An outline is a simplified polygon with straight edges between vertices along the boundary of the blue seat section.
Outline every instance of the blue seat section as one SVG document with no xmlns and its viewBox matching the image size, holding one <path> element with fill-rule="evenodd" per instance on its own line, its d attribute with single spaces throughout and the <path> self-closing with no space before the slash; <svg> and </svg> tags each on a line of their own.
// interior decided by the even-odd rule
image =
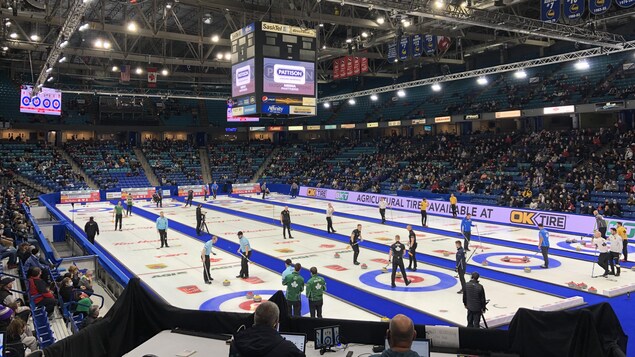
<svg viewBox="0 0 635 357">
<path fill-rule="evenodd" d="M 265 168 L 260 180 L 270 180 L 271 183 L 290 183 L 294 180 L 298 180 L 302 184 L 309 185 L 315 182 L 317 172 L 312 171 L 312 167 L 326 159 L 332 157 L 337 151 L 331 143 L 325 143 L 313 143 L 291 144 L 279 148 L 269 165 Z"/>
<path fill-rule="evenodd" d="M 47 188 L 52 191 L 86 188 L 87 186 L 80 175 L 74 173 L 70 165 L 54 148 L 41 143 L 27 143 L 8 140 L 0 141 L 0 154 L 3 158 L 1 165 L 3 170 L 7 170 L 23 176 Z"/>
<path fill-rule="evenodd" d="M 201 163 L 199 155 L 199 150 L 191 145 L 186 141 L 166 141 L 147 141 L 143 144 L 142 149 L 145 156 L 162 185 L 187 185 L 204 184 L 201 169 Z"/>
<path fill-rule="evenodd" d="M 210 144 L 209 149 L 210 157 L 209 157 L 211 177 L 213 181 L 222 182 L 229 180 L 238 183 L 249 182 L 273 150 L 273 145 L 267 141 L 251 141 L 247 143 L 223 142 Z"/>
<path fill-rule="evenodd" d="M 64 144 L 64 149 L 99 186 L 102 189 L 106 189 L 132 187 L 146 187 L 151 186 L 140 163 L 136 157 L 132 148 L 123 144 L 118 144 L 111 141 L 70 141 Z"/>
</svg>

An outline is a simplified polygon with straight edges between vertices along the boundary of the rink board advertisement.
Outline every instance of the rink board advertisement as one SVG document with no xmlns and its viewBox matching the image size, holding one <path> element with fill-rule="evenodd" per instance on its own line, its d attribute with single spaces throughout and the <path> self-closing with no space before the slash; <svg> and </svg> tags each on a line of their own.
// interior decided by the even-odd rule
<svg viewBox="0 0 635 357">
<path fill-rule="evenodd" d="M 120 198 L 123 199 L 127 199 L 129 193 L 132 195 L 133 199 L 148 199 L 152 198 L 153 194 L 154 194 L 156 189 L 153 187 L 147 187 L 143 188 L 122 188 L 121 191 Z"/>
<path fill-rule="evenodd" d="M 595 226 L 595 218 L 591 216 L 586 216 L 556 212 L 535 211 L 530 209 L 490 206 L 462 203 L 458 202 L 457 213 L 459 217 L 471 214 L 475 220 L 495 223 L 510 224 L 535 228 L 540 222 L 547 228 L 586 235 L 591 234 Z M 373 206 L 377 206 L 382 196 L 386 199 L 388 207 L 415 212 L 420 212 L 421 198 L 405 197 L 358 192 L 308 187 L 300 187 L 299 196 L 324 199 Z M 428 200 L 428 213 L 444 216 L 452 216 L 451 208 L 448 201 Z M 635 234 L 635 221 L 621 220 L 627 230 L 628 238 L 633 238 Z M 618 219 L 607 219 L 608 227 L 616 226 Z"/>
<path fill-rule="evenodd" d="M 261 188 L 259 184 L 257 183 L 247 183 L 245 184 L 233 184 L 232 187 L 232 193 L 235 194 L 242 194 L 257 193 L 261 193 Z"/>
<path fill-rule="evenodd" d="M 65 203 L 75 203 L 96 202 L 100 201 L 100 190 L 79 190 L 77 191 L 60 191 L 60 203 L 64 204 Z"/>
<path fill-rule="evenodd" d="M 178 186 L 178 196 L 181 197 L 187 197 L 189 189 L 190 190 L 192 190 L 194 196 L 204 196 L 205 194 L 205 185 L 187 185 L 183 186 Z"/>
</svg>

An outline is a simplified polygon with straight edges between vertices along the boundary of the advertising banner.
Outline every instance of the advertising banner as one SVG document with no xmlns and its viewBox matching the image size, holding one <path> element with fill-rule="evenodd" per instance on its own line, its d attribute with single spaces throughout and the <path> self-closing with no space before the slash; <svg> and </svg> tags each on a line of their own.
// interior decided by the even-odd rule
<svg viewBox="0 0 635 357">
<path fill-rule="evenodd" d="M 128 193 L 132 195 L 133 199 L 150 199 L 154 193 L 156 188 L 152 187 L 146 187 L 144 188 L 123 188 L 121 189 L 121 193 L 120 195 L 121 199 L 125 199 L 128 197 Z"/>
<path fill-rule="evenodd" d="M 519 208 L 504 207 L 470 204 L 458 202 L 458 217 L 471 214 L 475 220 L 504 224 L 508 224 L 530 228 L 536 228 L 539 223 L 543 223 L 546 228 L 570 232 L 574 234 L 588 235 L 592 233 L 595 223 L 595 217 L 555 212 L 548 212 Z M 420 212 L 420 198 L 405 197 L 319 188 L 301 186 L 299 195 L 304 197 L 317 198 L 371 206 L 377 206 L 381 197 L 386 199 L 388 207 L 413 212 Z M 428 200 L 428 212 L 433 214 L 450 217 L 452 213 L 449 201 Z M 628 238 L 635 238 L 635 221 L 620 220 L 627 229 Z M 616 226 L 618 219 L 606 219 L 610 227 Z"/>
<path fill-rule="evenodd" d="M 259 184 L 257 183 L 246 183 L 244 184 L 233 184 L 232 187 L 232 193 L 235 194 L 242 194 L 257 193 L 261 193 L 261 189 Z"/>
<path fill-rule="evenodd" d="M 192 190 L 194 196 L 202 196 L 204 195 L 204 191 L 205 185 L 186 185 L 182 186 L 178 186 L 178 196 L 181 197 L 187 196 L 189 190 Z"/>
<path fill-rule="evenodd" d="M 77 191 L 60 191 L 60 203 L 64 204 L 65 203 L 75 203 L 96 202 L 100 201 L 100 190 L 79 190 Z"/>
</svg>

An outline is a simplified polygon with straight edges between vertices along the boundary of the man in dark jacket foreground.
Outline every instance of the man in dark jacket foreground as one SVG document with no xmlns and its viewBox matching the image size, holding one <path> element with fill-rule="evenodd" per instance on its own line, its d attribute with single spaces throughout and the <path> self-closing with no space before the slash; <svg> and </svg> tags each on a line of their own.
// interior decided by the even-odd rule
<svg viewBox="0 0 635 357">
<path fill-rule="evenodd" d="M 471 279 L 466 285 L 463 294 L 463 302 L 466 309 L 468 310 L 467 317 L 468 322 L 467 327 L 480 328 L 480 322 L 483 314 L 486 310 L 486 303 L 485 292 L 483 287 L 478 280 L 480 276 L 478 272 L 472 272 Z"/>
<path fill-rule="evenodd" d="M 280 311 L 277 305 L 266 300 L 257 307 L 254 316 L 254 325 L 250 328 L 237 333 L 230 347 L 230 357 L 302 357 L 306 355 L 296 347 L 293 343 L 282 338 L 277 331 Z"/>
</svg>

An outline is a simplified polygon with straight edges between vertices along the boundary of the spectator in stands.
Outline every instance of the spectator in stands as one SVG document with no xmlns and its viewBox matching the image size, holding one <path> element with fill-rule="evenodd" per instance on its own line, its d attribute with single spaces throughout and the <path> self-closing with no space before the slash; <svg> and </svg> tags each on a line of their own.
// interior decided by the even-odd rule
<svg viewBox="0 0 635 357">
<path fill-rule="evenodd" d="M 417 334 L 412 320 L 406 316 L 401 314 L 397 314 L 390 320 L 389 328 L 386 332 L 386 337 L 388 341 L 390 348 L 383 351 L 382 354 L 372 355 L 376 357 L 419 357 L 418 353 L 411 350 L 412 343 L 416 338 Z"/>
<path fill-rule="evenodd" d="M 59 293 L 62 299 L 62 303 L 66 303 L 80 300 L 79 293 L 74 290 L 73 282 L 70 278 L 66 277 L 61 282 L 59 285 Z"/>
<path fill-rule="evenodd" d="M 24 265 L 31 255 L 31 248 L 30 244 L 25 242 L 26 243 L 21 243 L 18 247 L 17 255 L 21 263 Z"/>
<path fill-rule="evenodd" d="M 49 268 L 46 262 L 42 262 L 39 256 L 39 248 L 31 248 L 31 254 L 24 264 L 23 266 L 25 271 L 30 272 L 28 271 L 37 267 L 41 270 L 41 275 L 43 280 L 50 284 L 51 280 L 51 276 L 50 273 Z"/>
<path fill-rule="evenodd" d="M 79 328 L 83 329 L 93 324 L 101 319 L 101 317 L 99 317 L 100 311 L 100 309 L 98 305 L 92 305 L 89 309 L 88 314 L 84 320 L 82 322 Z"/>
<path fill-rule="evenodd" d="M 7 263 L 7 269 L 13 269 L 17 268 L 17 251 L 14 247 L 9 248 L 1 244 L 0 245 L 0 259 L 3 259 L 8 257 L 9 259 Z"/>
<path fill-rule="evenodd" d="M 263 301 L 256 309 L 254 316 L 254 326 L 234 335 L 234 340 L 230 347 L 230 357 L 282 357 L 305 356 L 292 342 L 284 340 L 277 331 L 279 323 L 279 318 L 280 312 L 278 306 L 272 302 L 268 301 Z"/>
<path fill-rule="evenodd" d="M 32 331 L 28 328 L 27 324 L 24 320 L 20 319 L 13 319 L 8 326 L 6 330 L 6 338 L 5 345 L 14 344 L 20 342 L 23 344 L 32 352 L 38 349 L 38 343 L 36 337 L 34 337 Z"/>
<path fill-rule="evenodd" d="M 6 332 L 7 329 L 10 323 L 13 318 L 14 314 L 13 310 L 6 306 L 0 306 L 0 332 Z"/>
<path fill-rule="evenodd" d="M 15 297 L 12 292 L 14 279 L 8 276 L 0 279 L 0 304 L 12 308 L 17 316 L 24 320 L 24 321 L 28 321 L 30 314 L 30 307 L 26 306 L 23 300 Z"/>
<path fill-rule="evenodd" d="M 54 309 L 58 302 L 55 298 L 53 294 L 50 290 L 46 283 L 41 279 L 42 271 L 39 267 L 34 267 L 30 270 L 29 279 L 29 293 L 32 299 L 34 299 L 35 305 L 38 307 L 44 307 L 47 313 L 50 315 L 53 313 Z"/>
</svg>

